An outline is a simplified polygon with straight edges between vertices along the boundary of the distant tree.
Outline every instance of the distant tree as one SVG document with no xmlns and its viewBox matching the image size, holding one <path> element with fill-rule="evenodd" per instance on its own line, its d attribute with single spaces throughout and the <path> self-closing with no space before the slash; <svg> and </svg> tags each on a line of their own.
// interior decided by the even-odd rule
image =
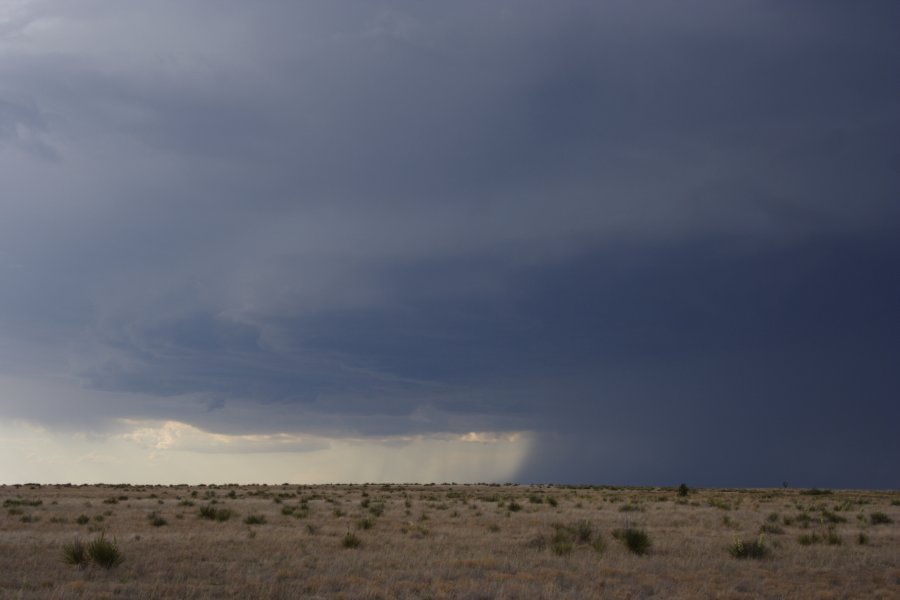
<svg viewBox="0 0 900 600">
<path fill-rule="evenodd" d="M 689 488 L 688 487 L 685 483 L 681 483 L 678 489 L 678 495 L 682 497 L 686 497 L 687 496 L 689 492 Z"/>
</svg>

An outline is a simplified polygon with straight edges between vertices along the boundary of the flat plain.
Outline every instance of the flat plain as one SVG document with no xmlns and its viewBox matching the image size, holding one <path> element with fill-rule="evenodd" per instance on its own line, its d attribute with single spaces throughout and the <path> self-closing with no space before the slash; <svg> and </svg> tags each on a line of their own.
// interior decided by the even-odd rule
<svg viewBox="0 0 900 600">
<path fill-rule="evenodd" d="M 208 486 L 62 485 L 0 486 L 0 598 L 386 598 L 673 598 L 836 598 L 900 599 L 900 492 L 769 489 L 705 489 L 491 485 L 212 485 Z M 100 538 L 121 562 L 109 568 L 77 551 Z"/>
</svg>

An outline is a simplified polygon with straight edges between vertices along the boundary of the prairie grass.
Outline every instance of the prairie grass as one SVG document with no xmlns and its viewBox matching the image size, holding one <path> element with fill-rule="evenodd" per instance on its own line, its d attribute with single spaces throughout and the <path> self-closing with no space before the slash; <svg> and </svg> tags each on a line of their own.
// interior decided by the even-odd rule
<svg viewBox="0 0 900 600">
<path fill-rule="evenodd" d="M 896 559 L 900 538 L 900 509 L 896 493 L 833 490 L 828 494 L 810 494 L 790 489 L 725 490 L 691 489 L 686 499 L 668 487 L 652 488 L 482 485 L 176 486 L 0 486 L 0 591 L 0 597 L 28 600 L 64 598 L 226 598 L 436 598 L 671 598 L 676 600 L 700 597 L 740 598 L 775 597 L 806 599 L 834 596 L 883 599 L 900 597 L 900 565 Z M 643 532 L 650 544 L 640 556 L 631 550 L 642 546 L 628 530 Z M 108 570 L 88 554 L 89 545 L 103 539 L 93 554 L 114 567 Z M 246 516 L 265 518 L 265 526 L 247 526 Z M 762 527 L 764 560 L 754 560 Z M 619 512 L 619 506 L 642 506 L 645 511 Z M 164 514 L 167 526 L 151 526 Z M 33 515 L 32 523 L 21 522 L 23 514 Z"/>
</svg>

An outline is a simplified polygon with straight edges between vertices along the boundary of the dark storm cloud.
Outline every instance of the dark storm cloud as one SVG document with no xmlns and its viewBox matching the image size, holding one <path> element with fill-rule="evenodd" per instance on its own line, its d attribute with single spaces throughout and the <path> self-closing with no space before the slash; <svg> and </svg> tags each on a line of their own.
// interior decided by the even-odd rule
<svg viewBox="0 0 900 600">
<path fill-rule="evenodd" d="M 674 472 L 706 482 L 770 483 L 807 476 L 817 484 L 898 485 L 880 457 L 898 455 L 885 424 L 900 384 L 887 366 L 898 357 L 897 289 L 900 158 L 899 10 L 890 1 L 852 8 L 842 3 L 710 2 L 457 2 L 448 7 L 416 2 L 314 2 L 15 2 L 0 19 L 0 208 L 0 360 L 10 376 L 76 381 L 88 395 L 79 423 L 111 416 L 173 418 L 223 432 L 296 431 L 375 434 L 532 429 L 544 434 L 522 478 L 657 482 Z M 10 398 L 2 411 L 51 423 L 71 420 L 71 413 Z M 817 453 L 837 465 L 835 475 L 813 464 Z M 839 438 L 846 455 L 830 450 Z"/>
</svg>

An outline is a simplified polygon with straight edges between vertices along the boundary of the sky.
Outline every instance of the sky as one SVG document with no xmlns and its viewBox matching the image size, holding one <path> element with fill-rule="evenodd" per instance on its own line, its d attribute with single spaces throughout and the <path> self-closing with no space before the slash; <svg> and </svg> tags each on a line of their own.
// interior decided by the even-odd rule
<svg viewBox="0 0 900 600">
<path fill-rule="evenodd" d="M 663 0 L 294 1 L 180 0 L 5 0 L 0 3 L 0 455 L 0 482 L 536 482 L 631 485 L 900 488 L 900 3 L 887 1 Z"/>
</svg>

